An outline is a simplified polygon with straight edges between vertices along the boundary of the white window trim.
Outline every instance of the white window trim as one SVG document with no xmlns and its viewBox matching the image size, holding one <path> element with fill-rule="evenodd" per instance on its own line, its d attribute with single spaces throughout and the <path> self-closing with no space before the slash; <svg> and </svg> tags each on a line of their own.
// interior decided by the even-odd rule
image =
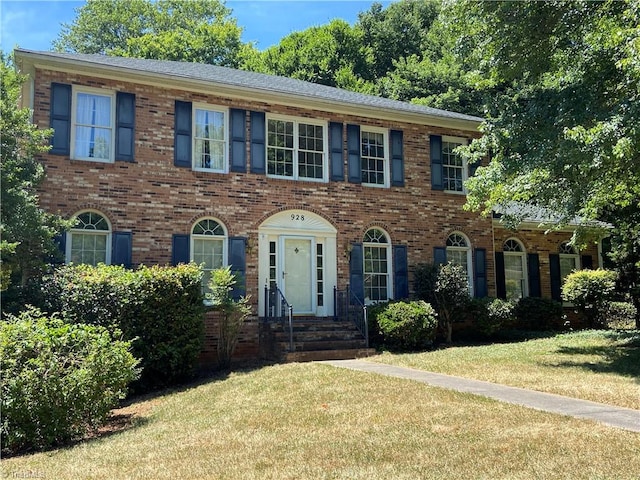
<svg viewBox="0 0 640 480">
<path fill-rule="evenodd" d="M 213 173 L 221 173 L 225 174 L 229 172 L 229 108 L 203 103 L 193 103 L 192 105 L 192 169 L 195 171 Z M 196 167 L 196 122 L 197 110 L 205 110 L 224 114 L 224 165 L 222 169 L 205 168 L 201 167 Z M 199 222 L 195 222 L 194 225 Z"/>
<path fill-rule="evenodd" d="M 114 91 L 97 88 L 73 85 L 72 90 L 71 121 L 70 144 L 70 158 L 73 160 L 87 161 L 101 163 L 114 163 L 115 159 L 116 115 L 116 95 Z M 111 105 L 110 120 L 111 134 L 110 159 L 101 159 L 93 157 L 76 157 L 75 153 L 77 117 L 77 97 L 79 93 L 84 93 L 109 97 L 111 98 Z"/>
<path fill-rule="evenodd" d="M 384 184 L 378 184 L 362 182 L 362 185 L 377 188 L 390 188 L 390 158 L 389 133 L 388 129 L 379 127 L 361 126 L 360 139 L 360 143 L 359 147 L 362 151 L 362 133 L 366 132 L 373 133 L 381 133 L 383 136 L 384 160 Z"/>
<path fill-rule="evenodd" d="M 311 118 L 298 117 L 276 114 L 267 114 L 265 120 L 265 166 L 268 173 L 268 153 L 270 146 L 268 136 L 268 125 L 270 120 L 280 121 L 293 122 L 294 126 L 293 167 L 293 175 L 289 176 L 275 175 L 267 173 L 267 177 L 281 179 L 322 183 L 328 183 L 329 179 L 329 160 L 328 125 L 326 121 L 315 120 Z M 298 162 L 299 142 L 299 125 L 300 123 L 322 127 L 323 131 L 323 177 L 319 179 L 298 176 Z"/>
<path fill-rule="evenodd" d="M 108 231 L 100 231 L 71 228 L 65 235 L 65 264 L 70 264 L 71 262 L 72 238 L 73 234 L 92 235 L 106 235 L 106 240 L 105 265 L 111 265 L 112 236 L 113 228 L 107 216 L 101 212 L 96 210 L 89 209 L 87 210 L 83 210 L 76 213 L 71 217 L 74 218 L 84 213 L 95 213 L 103 217 L 107 223 L 108 227 Z"/>
<path fill-rule="evenodd" d="M 197 219 L 191 226 L 189 238 L 190 238 L 190 246 L 189 256 L 191 262 L 195 262 L 194 257 L 194 241 L 197 239 L 214 240 L 218 240 L 222 241 L 223 248 L 222 251 L 222 267 L 226 267 L 228 264 L 228 244 L 229 234 L 226 225 L 216 217 L 206 216 Z M 224 236 L 221 235 L 217 236 L 216 235 L 212 236 L 197 234 L 193 233 L 195 226 L 203 220 L 212 220 L 218 223 L 222 228 L 224 232 Z M 204 301 L 205 305 L 212 305 L 212 301 L 205 298 Z M 207 292 L 205 284 L 203 285 L 203 292 Z"/>
<path fill-rule="evenodd" d="M 444 192 L 447 193 L 461 195 L 467 195 L 467 190 L 465 186 L 464 186 L 469 177 L 469 168 L 467 160 L 463 158 L 462 161 L 462 181 L 463 189 L 462 191 L 445 189 Z M 448 136 L 442 136 L 442 142 L 457 143 L 466 146 L 468 142 L 467 138 L 462 137 Z M 444 153 L 443 156 L 443 169 L 445 168 L 444 161 Z M 443 172 L 443 182 L 444 180 L 444 170 Z"/>
<path fill-rule="evenodd" d="M 392 300 L 394 288 L 393 287 L 393 268 L 392 245 L 389 234 L 383 229 L 375 226 L 368 229 L 365 234 L 371 230 L 379 230 L 384 234 L 387 241 L 386 243 L 365 242 L 363 241 L 363 282 L 363 286 L 365 286 L 364 276 L 365 278 L 367 274 L 365 268 L 365 250 L 367 247 L 386 248 L 387 252 L 387 270 L 386 274 L 387 278 L 387 301 Z M 370 300 L 365 297 L 365 305 L 373 305 L 379 302 L 376 300 Z"/>
<path fill-rule="evenodd" d="M 520 245 L 521 250 L 520 252 L 506 251 L 503 250 L 503 254 L 505 257 L 510 256 L 517 256 L 521 258 L 523 269 L 523 290 L 522 294 L 524 298 L 529 296 L 528 272 L 527 255 L 526 250 L 522 242 L 515 238 L 511 237 L 506 240 L 503 244 L 509 241 L 513 241 Z M 506 261 L 505 263 L 505 280 L 506 278 Z"/>
</svg>

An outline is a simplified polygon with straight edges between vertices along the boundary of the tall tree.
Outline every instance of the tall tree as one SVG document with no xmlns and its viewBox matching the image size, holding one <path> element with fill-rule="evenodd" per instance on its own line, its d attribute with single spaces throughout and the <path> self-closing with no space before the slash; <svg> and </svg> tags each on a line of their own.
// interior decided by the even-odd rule
<svg viewBox="0 0 640 480">
<path fill-rule="evenodd" d="M 0 251 L 2 263 L 2 281 L 0 290 L 5 291 L 12 284 L 17 287 L 24 287 L 30 279 L 58 249 L 52 239 L 66 224 L 59 217 L 44 212 L 38 205 L 37 187 L 44 178 L 44 169 L 36 157 L 50 148 L 47 142 L 52 130 L 41 130 L 31 122 L 31 111 L 27 108 L 19 108 L 19 103 L 22 84 L 26 79 L 15 71 L 12 60 L 0 52 L 1 61 L 0 108 L 1 193 L 0 232 L 2 239 L 0 243 Z"/>
<path fill-rule="evenodd" d="M 472 63 L 485 79 L 483 87 L 493 96 L 483 128 L 484 137 L 469 148 L 473 159 L 491 154 L 491 161 L 487 168 L 479 168 L 475 177 L 468 182 L 470 208 L 486 210 L 515 201 L 548 208 L 560 214 L 560 225 L 579 215 L 587 219 L 603 219 L 613 223 L 616 234 L 631 241 L 637 252 L 640 238 L 629 230 L 640 207 L 640 93 L 640 5 L 637 0 L 594 2 L 587 1 L 519 2 L 479 2 L 466 0 L 452 4 L 449 14 L 453 34 L 459 38 L 459 54 Z"/>
<path fill-rule="evenodd" d="M 81 53 L 94 53 L 142 58 L 189 61 L 236 67 L 240 64 L 243 45 L 240 38 L 242 31 L 235 19 L 230 17 L 231 11 L 219 0 L 91 0 L 75 10 L 77 15 L 73 23 L 64 25 L 53 45 L 57 51 Z"/>
</svg>

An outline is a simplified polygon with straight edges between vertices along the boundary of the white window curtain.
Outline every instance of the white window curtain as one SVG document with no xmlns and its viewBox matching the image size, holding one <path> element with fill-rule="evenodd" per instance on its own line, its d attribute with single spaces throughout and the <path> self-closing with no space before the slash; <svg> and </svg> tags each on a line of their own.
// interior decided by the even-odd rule
<svg viewBox="0 0 640 480">
<path fill-rule="evenodd" d="M 224 113 L 220 112 L 197 109 L 195 122 L 196 126 L 195 151 L 195 167 L 216 170 L 224 170 L 225 164 L 225 126 Z"/>
<path fill-rule="evenodd" d="M 76 99 L 76 114 L 75 149 L 74 154 L 75 158 L 94 158 L 108 161 L 111 157 L 111 138 L 112 133 L 111 118 L 111 97 L 84 93 L 78 93 Z"/>
</svg>

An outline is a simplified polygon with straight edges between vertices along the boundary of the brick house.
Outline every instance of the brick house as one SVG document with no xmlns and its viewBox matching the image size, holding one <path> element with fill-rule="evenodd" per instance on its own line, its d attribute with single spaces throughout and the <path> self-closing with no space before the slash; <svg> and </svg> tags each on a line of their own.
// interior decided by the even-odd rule
<svg viewBox="0 0 640 480">
<path fill-rule="evenodd" d="M 51 151 L 41 157 L 47 174 L 39 195 L 43 208 L 68 218 L 76 216 L 79 222 L 63 241 L 66 262 L 138 264 L 204 263 L 205 272 L 228 263 L 243 276 L 246 293 L 251 296 L 256 316 L 247 324 L 237 352 L 241 358 L 259 355 L 261 319 L 269 315 L 271 287 L 277 286 L 299 317 L 332 320 L 338 306 L 335 293 L 348 287 L 364 304 L 411 295 L 413 268 L 419 263 L 452 260 L 466 266 L 471 294 L 478 296 L 557 296 L 561 277 L 572 269 L 601 264 L 597 246 L 579 253 L 567 246 L 571 231 L 546 234 L 533 221 L 517 231 L 506 230 L 498 221 L 462 210 L 465 199 L 463 181 L 474 172 L 452 150 L 478 136 L 481 118 L 356 93 L 296 80 L 202 64 L 16 50 L 16 64 L 29 78 L 22 97 L 33 110 L 34 124 L 55 129 Z M 215 321 L 208 319 L 204 360 L 215 353 Z"/>
</svg>

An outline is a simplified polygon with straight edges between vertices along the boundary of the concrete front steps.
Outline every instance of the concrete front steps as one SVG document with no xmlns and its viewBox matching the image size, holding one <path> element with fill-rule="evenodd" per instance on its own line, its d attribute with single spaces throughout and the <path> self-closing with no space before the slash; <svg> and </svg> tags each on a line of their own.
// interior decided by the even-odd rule
<svg viewBox="0 0 640 480">
<path fill-rule="evenodd" d="M 293 317 L 293 351 L 290 351 L 290 345 L 288 324 L 270 324 L 274 346 L 273 351 L 279 361 L 288 362 L 299 362 L 352 359 L 370 356 L 376 354 L 375 349 L 366 347 L 366 341 L 353 322 L 349 321 L 335 320 L 330 317 Z"/>
</svg>

